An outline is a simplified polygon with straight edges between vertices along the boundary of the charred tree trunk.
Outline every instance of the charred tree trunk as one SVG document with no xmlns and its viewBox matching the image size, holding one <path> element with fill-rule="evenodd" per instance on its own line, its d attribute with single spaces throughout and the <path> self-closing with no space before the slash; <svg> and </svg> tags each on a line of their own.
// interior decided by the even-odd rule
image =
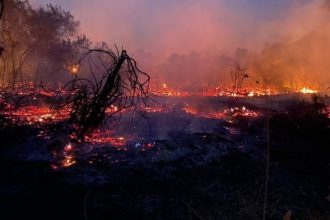
<svg viewBox="0 0 330 220">
<path fill-rule="evenodd" d="M 99 124 L 104 119 L 106 108 L 109 106 L 106 104 L 109 100 L 109 96 L 113 96 L 113 99 L 116 99 L 113 95 L 117 93 L 119 88 L 118 82 L 119 75 L 119 71 L 124 62 L 126 58 L 126 53 L 123 53 L 120 57 L 116 66 L 114 70 L 110 73 L 104 86 L 100 93 L 95 95 L 92 102 L 86 106 L 82 106 L 86 110 L 82 109 L 79 113 L 84 118 L 80 118 L 80 121 L 77 121 L 81 127 L 80 135 L 85 134 L 88 130 L 93 128 Z M 74 120 L 78 119 L 72 115 Z M 88 94 L 80 94 L 85 96 Z"/>
</svg>

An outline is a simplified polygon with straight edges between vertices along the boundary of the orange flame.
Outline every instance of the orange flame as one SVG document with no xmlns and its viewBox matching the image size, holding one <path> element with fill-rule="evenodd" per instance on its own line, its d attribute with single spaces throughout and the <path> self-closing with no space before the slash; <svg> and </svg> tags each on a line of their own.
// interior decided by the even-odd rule
<svg viewBox="0 0 330 220">
<path fill-rule="evenodd" d="M 300 90 L 301 93 L 306 94 L 314 94 L 319 92 L 315 90 L 314 90 L 304 87 Z"/>
</svg>

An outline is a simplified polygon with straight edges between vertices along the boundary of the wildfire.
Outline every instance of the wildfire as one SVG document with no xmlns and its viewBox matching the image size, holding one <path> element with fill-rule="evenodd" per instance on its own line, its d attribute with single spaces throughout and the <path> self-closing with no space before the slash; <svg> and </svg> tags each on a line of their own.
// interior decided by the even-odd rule
<svg viewBox="0 0 330 220">
<path fill-rule="evenodd" d="M 55 111 L 50 108 L 47 106 L 27 106 L 6 112 L 6 116 L 12 120 L 23 124 L 27 124 L 31 125 L 34 124 L 46 124 L 52 122 L 57 122 L 63 120 L 67 118 L 69 114 L 69 109 L 63 109 L 59 111 Z"/>
<path fill-rule="evenodd" d="M 144 110 L 149 113 L 157 113 L 162 112 L 164 113 L 169 112 L 169 108 L 168 107 L 160 106 L 147 106 L 149 107 L 145 107 Z"/>
<path fill-rule="evenodd" d="M 242 116 L 243 117 L 249 117 L 253 118 L 256 117 L 260 117 L 262 114 L 263 113 L 247 109 L 244 105 L 243 107 L 239 108 L 238 107 L 227 109 L 223 112 L 227 115 L 230 115 L 234 117 Z"/>
<path fill-rule="evenodd" d="M 213 119 L 223 119 L 229 116 L 236 117 L 240 117 L 238 116 L 245 117 L 249 117 L 253 118 L 262 116 L 262 113 L 260 112 L 255 111 L 251 110 L 248 109 L 244 106 L 240 108 L 238 107 L 226 109 L 222 111 L 214 111 L 208 112 L 198 111 L 197 109 L 187 106 L 181 110 L 185 111 L 187 114 L 191 114 L 199 117 Z"/>
<path fill-rule="evenodd" d="M 152 91 L 155 95 L 163 96 L 174 97 L 184 97 L 190 95 L 186 92 L 184 92 L 171 88 L 168 84 L 164 82 L 165 83 L 156 83 L 153 85 L 158 85 L 151 89 Z"/>
<path fill-rule="evenodd" d="M 314 94 L 319 92 L 315 90 L 314 90 L 304 87 L 300 90 L 301 93 L 306 94 Z"/>
<path fill-rule="evenodd" d="M 74 148 L 72 144 L 70 143 L 68 143 L 64 148 L 64 149 L 59 152 L 53 152 L 55 160 L 55 163 L 54 163 L 50 166 L 55 170 L 62 168 L 67 168 L 72 166 L 77 163 L 77 162 L 74 156 Z"/>
<path fill-rule="evenodd" d="M 182 109 L 182 110 L 188 114 L 197 115 L 198 113 L 198 111 L 194 108 L 187 106 L 186 107 Z"/>
<path fill-rule="evenodd" d="M 122 136 L 116 137 L 114 135 L 112 130 L 104 129 L 106 130 L 97 130 L 95 131 L 91 134 L 87 136 L 85 136 L 85 140 L 87 143 L 96 144 L 100 144 L 104 145 L 105 144 L 109 144 L 114 147 L 125 150 L 125 146 L 127 145 L 128 139 L 128 138 Z"/>
<path fill-rule="evenodd" d="M 66 120 L 70 116 L 70 111 L 69 107 L 54 111 L 48 104 L 40 104 L 43 99 L 37 100 L 38 97 L 47 98 L 58 96 L 58 92 L 49 92 L 41 91 L 36 94 L 28 91 L 20 90 L 18 95 L 31 96 L 33 100 L 24 106 L 17 108 L 12 104 L 5 102 L 4 98 L 0 96 L 0 104 L 5 108 L 4 116 L 16 123 L 27 125 L 45 125 Z M 222 119 L 228 122 L 233 122 L 235 118 L 255 118 L 262 117 L 263 113 L 259 111 L 250 109 L 244 106 L 220 109 L 196 108 L 187 104 L 182 108 L 181 102 L 179 105 L 170 102 L 153 104 L 153 106 L 143 107 L 146 112 L 159 114 L 164 113 L 179 112 L 179 114 L 185 113 L 195 117 L 211 119 Z M 211 97 L 236 97 L 241 98 L 262 96 L 280 94 L 276 89 L 246 88 L 242 89 L 237 93 L 233 93 L 229 87 L 222 87 L 210 88 L 204 87 L 190 91 L 176 90 L 166 83 L 158 84 L 157 94 L 163 96 L 167 96 L 184 97 L 188 96 Z M 142 138 L 140 139 L 135 136 L 124 134 L 117 135 L 113 130 L 102 128 L 102 130 L 96 130 L 87 136 L 85 136 L 85 144 L 94 147 L 108 147 L 120 151 L 129 151 L 132 146 L 143 150 L 147 150 L 154 147 L 155 143 L 144 143 Z M 53 169 L 57 169 L 70 167 L 77 163 L 79 155 L 77 148 L 72 143 L 68 143 L 62 148 L 53 152 L 55 161 L 52 165 Z M 109 114 L 120 112 L 130 112 L 130 109 L 120 110 L 120 106 L 112 105 L 105 112 Z M 46 129 L 42 130 L 38 136 L 47 139 L 52 138 L 47 131 L 46 126 L 38 126 Z M 303 94 L 313 94 L 319 92 L 306 87 L 303 87 L 299 92 Z M 78 66 L 72 71 L 78 73 L 80 67 Z M 330 105 L 328 108 L 329 119 L 330 117 Z M 298 92 L 293 89 L 291 93 Z M 227 99 L 219 99 L 220 101 Z"/>
<path fill-rule="evenodd" d="M 110 107 L 106 109 L 106 113 L 115 113 L 120 111 L 119 108 L 117 106 L 113 105 L 110 106 Z M 123 109 L 121 111 L 125 111 Z"/>
<path fill-rule="evenodd" d="M 220 87 L 212 87 L 206 86 L 202 87 L 190 88 L 190 90 L 178 89 L 174 89 L 167 83 L 160 83 L 158 88 L 152 88 L 153 93 L 160 96 L 175 97 L 186 97 L 190 96 L 211 97 L 233 97 L 237 98 L 252 97 L 262 96 L 275 95 L 285 92 L 279 92 L 276 88 L 270 88 L 266 89 L 258 87 L 247 87 L 240 89 L 240 91 L 233 92 L 232 88 L 224 86 Z"/>
</svg>

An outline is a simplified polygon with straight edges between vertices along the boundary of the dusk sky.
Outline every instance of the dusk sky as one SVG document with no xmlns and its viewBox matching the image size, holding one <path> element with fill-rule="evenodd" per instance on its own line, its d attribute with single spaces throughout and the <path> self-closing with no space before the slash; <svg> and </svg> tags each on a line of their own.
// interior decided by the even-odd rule
<svg viewBox="0 0 330 220">
<path fill-rule="evenodd" d="M 254 50 L 259 50 L 266 44 L 285 38 L 297 37 L 322 24 L 322 19 L 318 15 L 322 0 L 230 0 L 209 0 L 205 1 L 193 0 L 158 0 L 96 0 L 92 1 L 84 0 L 31 0 L 34 6 L 44 5 L 50 3 L 61 6 L 65 9 L 71 11 L 75 18 L 81 22 L 81 32 L 85 34 L 95 42 L 106 41 L 109 45 L 116 44 L 132 51 L 142 49 L 160 60 L 175 52 L 183 54 L 195 51 L 200 52 L 213 50 L 231 52 L 238 47 L 244 47 Z"/>
</svg>

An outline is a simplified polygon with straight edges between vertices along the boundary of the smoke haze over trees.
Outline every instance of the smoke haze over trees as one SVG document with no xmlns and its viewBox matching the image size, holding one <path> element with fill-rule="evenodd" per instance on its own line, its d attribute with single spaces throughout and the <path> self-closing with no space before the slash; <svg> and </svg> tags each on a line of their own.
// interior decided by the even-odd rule
<svg viewBox="0 0 330 220">
<path fill-rule="evenodd" d="M 25 1 L 7 0 L 8 7 L 2 22 L 1 46 L 5 46 L 6 51 L 3 63 L 2 81 L 14 85 L 17 81 L 41 79 L 46 75 L 73 63 L 83 52 L 84 48 L 92 45 L 91 41 L 82 34 L 85 33 L 92 40 L 99 46 L 108 48 L 107 44 L 122 46 L 133 54 L 143 68 L 155 78 L 168 83 L 175 87 L 184 87 L 225 84 L 229 82 L 230 64 L 234 62 L 237 48 L 246 48 L 248 56 L 248 72 L 252 77 L 249 83 L 256 81 L 271 83 L 283 89 L 291 89 L 310 80 L 317 84 L 322 83 L 326 85 L 330 81 L 328 71 L 330 67 L 326 61 L 329 53 L 330 28 L 328 23 L 329 17 L 329 1 L 322 0 L 304 1 L 286 1 L 262 2 L 253 0 L 248 2 L 236 1 L 230 3 L 223 1 L 179 1 L 154 2 L 149 0 L 138 1 L 96 1 L 92 5 L 86 1 L 46 1 L 31 0 L 32 6 Z M 57 72 L 50 77 L 64 79 L 70 75 Z M 80 23 L 74 18 L 71 12 L 82 22 Z M 9 34 L 8 29 L 16 30 Z M 62 5 L 63 9 L 53 5 Z"/>
</svg>

